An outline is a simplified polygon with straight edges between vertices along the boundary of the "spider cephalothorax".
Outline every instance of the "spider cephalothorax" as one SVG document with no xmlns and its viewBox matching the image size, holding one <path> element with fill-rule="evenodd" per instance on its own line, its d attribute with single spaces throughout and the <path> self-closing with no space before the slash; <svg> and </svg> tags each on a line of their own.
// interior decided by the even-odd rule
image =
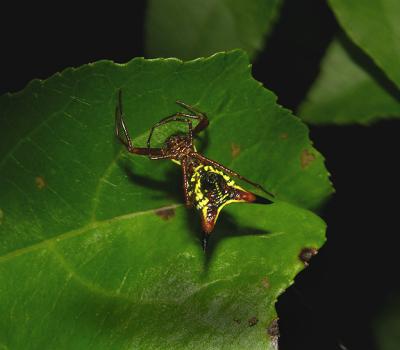
<svg viewBox="0 0 400 350">
<path fill-rule="evenodd" d="M 185 202 L 187 206 L 195 206 L 200 212 L 203 231 L 203 249 L 206 249 L 208 238 L 214 227 L 220 211 L 225 205 L 235 202 L 252 202 L 256 199 L 256 195 L 244 189 L 236 184 L 232 177 L 236 177 L 260 189 L 269 195 L 273 196 L 260 185 L 248 179 L 226 167 L 198 153 L 193 145 L 193 137 L 208 126 L 209 122 L 205 114 L 180 101 L 175 101 L 191 113 L 178 112 L 161 120 L 151 128 L 147 142 L 147 147 L 134 147 L 123 118 L 121 95 L 121 90 L 118 96 L 118 103 L 116 109 L 115 133 L 118 138 L 126 147 L 129 152 L 140 155 L 146 155 L 151 159 L 169 159 L 180 165 L 182 169 Z M 151 139 L 154 131 L 157 127 L 171 122 L 182 122 L 187 124 L 188 130 L 187 134 L 172 135 L 168 137 L 161 148 L 151 148 Z M 193 121 L 197 123 L 193 129 Z"/>
<path fill-rule="evenodd" d="M 174 160 L 179 161 L 184 157 L 187 157 L 191 153 L 195 151 L 192 143 L 189 137 L 185 135 L 173 135 L 168 137 L 164 144 L 163 150 L 165 154 L 169 154 Z"/>
</svg>

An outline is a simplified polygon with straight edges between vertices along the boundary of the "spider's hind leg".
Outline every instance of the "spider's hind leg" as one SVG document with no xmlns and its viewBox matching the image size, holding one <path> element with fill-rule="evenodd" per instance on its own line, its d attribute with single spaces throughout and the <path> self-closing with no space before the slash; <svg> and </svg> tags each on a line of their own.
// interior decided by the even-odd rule
<svg viewBox="0 0 400 350">
<path fill-rule="evenodd" d="M 186 159 L 184 157 L 181 161 L 181 165 L 183 178 L 183 188 L 185 203 L 186 207 L 192 207 L 193 204 L 192 201 L 189 191 L 189 183 L 188 164 Z"/>
</svg>

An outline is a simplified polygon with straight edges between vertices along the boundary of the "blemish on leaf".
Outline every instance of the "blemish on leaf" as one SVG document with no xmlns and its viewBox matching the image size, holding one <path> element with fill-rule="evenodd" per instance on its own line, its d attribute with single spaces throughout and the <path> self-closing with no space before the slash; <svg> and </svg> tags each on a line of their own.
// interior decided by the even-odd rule
<svg viewBox="0 0 400 350">
<path fill-rule="evenodd" d="M 254 316 L 252 317 L 248 320 L 249 327 L 251 327 L 255 326 L 258 322 L 259 321 L 257 317 Z"/>
<path fill-rule="evenodd" d="M 288 133 L 284 132 L 285 133 L 281 133 L 280 136 L 281 139 L 284 140 L 288 139 Z"/>
<path fill-rule="evenodd" d="M 319 251 L 315 248 L 303 248 L 300 253 L 299 255 L 299 259 L 303 262 L 305 266 L 308 266 L 309 262 L 313 256 L 315 256 L 318 252 Z"/>
<path fill-rule="evenodd" d="M 267 289 L 271 286 L 270 285 L 269 281 L 267 277 L 264 277 L 262 280 L 262 284 L 265 289 Z"/>
<path fill-rule="evenodd" d="M 231 154 L 233 158 L 235 158 L 239 155 L 241 151 L 240 146 L 234 143 L 231 143 Z"/>
<path fill-rule="evenodd" d="M 301 154 L 300 158 L 301 168 L 304 169 L 308 167 L 316 158 L 316 156 L 308 150 L 306 149 L 304 149 Z"/>
<path fill-rule="evenodd" d="M 175 209 L 171 208 L 163 208 L 161 209 L 155 210 L 155 214 L 160 217 L 160 218 L 164 220 L 168 220 L 174 217 L 175 215 Z"/>
<path fill-rule="evenodd" d="M 40 190 L 44 188 L 45 186 L 46 188 L 46 183 L 43 177 L 41 176 L 37 176 L 35 179 L 35 183 L 37 188 Z"/>
<path fill-rule="evenodd" d="M 2 209 L 0 209 L 0 226 L 2 224 L 4 216 L 4 211 L 3 213 Z"/>
<path fill-rule="evenodd" d="M 234 318 L 233 321 L 238 324 L 242 323 L 241 322 L 241 320 L 237 318 Z"/>
<path fill-rule="evenodd" d="M 267 330 L 268 335 L 272 337 L 279 337 L 280 333 L 279 332 L 278 318 L 277 318 L 272 321 Z"/>
<path fill-rule="evenodd" d="M 267 329 L 267 333 L 270 337 L 270 339 L 272 346 L 273 349 L 278 349 L 278 341 L 280 334 L 279 330 L 278 319 L 274 319 L 271 323 Z"/>
</svg>

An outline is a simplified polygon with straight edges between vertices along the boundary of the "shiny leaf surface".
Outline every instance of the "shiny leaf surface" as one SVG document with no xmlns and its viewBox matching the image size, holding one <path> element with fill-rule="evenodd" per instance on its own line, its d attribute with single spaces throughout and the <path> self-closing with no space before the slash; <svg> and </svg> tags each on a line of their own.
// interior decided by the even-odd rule
<svg viewBox="0 0 400 350">
<path fill-rule="evenodd" d="M 310 144 L 307 128 L 287 110 L 276 105 L 276 98 L 251 77 L 247 56 L 243 52 L 235 51 L 184 63 L 174 59 L 145 60 L 140 58 L 123 65 L 102 61 L 75 69 L 69 69 L 44 81 L 32 81 L 22 92 L 0 97 L 0 313 L 0 346 L 12 349 L 40 349 L 216 348 L 275 348 L 276 336 L 271 327 L 276 317 L 274 302 L 304 266 L 300 258 L 303 248 L 318 249 L 324 241 L 325 223 L 305 208 L 318 206 L 332 191 L 322 157 Z M 178 98 L 209 114 L 210 126 L 198 142 L 199 151 L 262 184 L 277 195 L 273 205 L 251 204 L 235 204 L 225 208 L 210 240 L 210 248 L 205 256 L 201 249 L 199 216 L 193 211 L 182 207 L 181 170 L 170 161 L 152 161 L 144 157 L 129 155 L 113 136 L 116 95 L 120 88 L 123 92 L 126 121 L 136 144 L 144 145 L 149 128 L 160 119 L 180 109 L 173 103 Z M 173 130 L 167 128 L 156 137 L 160 141 Z"/>
<path fill-rule="evenodd" d="M 298 113 L 300 117 L 308 123 L 317 124 L 345 124 L 354 123 L 367 124 L 383 118 L 400 117 L 400 91 L 378 71 L 371 64 L 363 66 L 356 56 L 360 52 L 350 43 L 345 41 L 345 47 L 339 40 L 335 40 L 328 49 L 322 62 L 320 74 L 309 92 L 306 100 L 300 107 Z"/>
<path fill-rule="evenodd" d="M 146 39 L 147 53 L 152 57 L 178 57 L 182 59 L 191 59 L 197 57 L 209 55 L 219 51 L 240 48 L 247 51 L 251 57 L 262 48 L 265 36 L 269 33 L 276 17 L 281 4 L 281 0 L 257 0 L 253 1 L 227 0 L 220 1 L 212 0 L 197 1 L 193 0 L 149 0 L 146 23 Z"/>
<path fill-rule="evenodd" d="M 397 0 L 378 0 L 358 1 L 336 0 L 329 0 L 330 5 L 336 16 L 339 22 L 348 35 L 360 48 L 364 50 L 400 89 L 400 19 L 400 2 Z"/>
</svg>

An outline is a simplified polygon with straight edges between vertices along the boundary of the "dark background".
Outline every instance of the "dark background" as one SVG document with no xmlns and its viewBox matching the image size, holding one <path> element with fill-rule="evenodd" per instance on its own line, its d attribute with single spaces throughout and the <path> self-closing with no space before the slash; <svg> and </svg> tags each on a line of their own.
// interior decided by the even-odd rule
<svg viewBox="0 0 400 350">
<path fill-rule="evenodd" d="M 370 127 L 355 126 L 341 127 L 310 127 L 311 139 L 324 156 L 337 192 L 326 205 L 320 214 L 328 224 L 328 241 L 312 261 L 311 265 L 296 278 L 296 283 L 281 296 L 277 305 L 281 333 L 280 344 L 281 350 L 290 349 L 377 349 L 373 335 L 373 320 L 390 295 L 400 288 L 396 264 L 398 221 L 397 205 L 391 204 L 399 198 L 398 181 L 400 173 L 397 167 L 398 159 L 400 121 L 380 121 Z M 45 78 L 70 66 L 78 66 L 101 59 L 109 59 L 123 63 L 136 56 L 144 56 L 144 16 L 146 7 L 144 1 L 130 2 L 129 7 L 116 3 L 98 4 L 91 9 L 62 4 L 30 7 L 20 4 L 8 9 L 2 9 L 1 34 L 0 94 L 21 90 L 32 78 Z M 339 29 L 336 20 L 324 2 L 319 0 L 286 0 L 281 16 L 267 42 L 265 50 L 259 55 L 253 67 L 254 76 L 277 94 L 280 104 L 294 110 L 305 96 L 318 72 L 320 60 L 328 43 Z"/>
</svg>

